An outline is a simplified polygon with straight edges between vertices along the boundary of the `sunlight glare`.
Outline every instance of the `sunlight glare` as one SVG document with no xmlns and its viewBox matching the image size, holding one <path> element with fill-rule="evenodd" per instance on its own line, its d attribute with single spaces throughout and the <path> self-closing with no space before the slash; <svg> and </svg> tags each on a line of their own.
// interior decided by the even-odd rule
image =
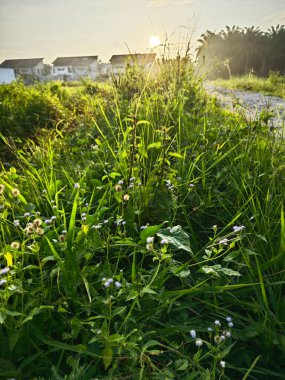
<svg viewBox="0 0 285 380">
<path fill-rule="evenodd" d="M 150 48 L 152 48 L 156 47 L 161 44 L 160 38 L 157 36 L 151 36 L 149 39 L 149 44 Z"/>
</svg>

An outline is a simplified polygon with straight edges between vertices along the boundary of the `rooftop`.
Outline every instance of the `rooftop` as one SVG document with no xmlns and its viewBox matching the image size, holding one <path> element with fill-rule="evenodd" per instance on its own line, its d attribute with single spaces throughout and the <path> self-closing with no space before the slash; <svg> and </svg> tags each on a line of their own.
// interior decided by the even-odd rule
<svg viewBox="0 0 285 380">
<path fill-rule="evenodd" d="M 129 61 L 131 61 L 140 65 L 144 65 L 149 63 L 153 63 L 154 59 L 155 59 L 156 55 L 155 53 L 142 54 L 136 53 L 138 54 L 129 54 L 117 55 L 113 55 L 110 60 L 111 63 L 114 64 L 125 64 Z"/>
<path fill-rule="evenodd" d="M 2 68 L 6 68 L 19 69 L 33 67 L 37 65 L 39 63 L 43 61 L 43 58 L 34 58 L 30 59 L 12 59 L 3 61 L 0 66 Z"/>
<path fill-rule="evenodd" d="M 88 66 L 98 59 L 98 56 L 80 56 L 78 57 L 59 57 L 55 59 L 56 60 L 52 62 L 53 66 Z"/>
</svg>

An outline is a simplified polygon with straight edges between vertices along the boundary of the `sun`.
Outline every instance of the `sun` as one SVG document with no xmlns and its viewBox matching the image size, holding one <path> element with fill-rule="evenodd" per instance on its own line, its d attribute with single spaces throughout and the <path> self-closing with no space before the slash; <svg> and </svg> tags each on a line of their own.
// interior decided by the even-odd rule
<svg viewBox="0 0 285 380">
<path fill-rule="evenodd" d="M 149 44 L 150 48 L 154 48 L 160 45 L 161 43 L 160 38 L 157 36 L 151 36 L 149 39 Z"/>
</svg>

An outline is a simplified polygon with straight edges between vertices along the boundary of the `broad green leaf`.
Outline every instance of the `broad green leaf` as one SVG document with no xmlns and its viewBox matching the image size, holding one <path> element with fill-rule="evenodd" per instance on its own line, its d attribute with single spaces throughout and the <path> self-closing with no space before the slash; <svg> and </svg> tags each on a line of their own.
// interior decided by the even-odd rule
<svg viewBox="0 0 285 380">
<path fill-rule="evenodd" d="M 248 255 L 259 256 L 261 255 L 249 249 L 245 249 L 245 251 Z"/>
<path fill-rule="evenodd" d="M 72 318 L 70 322 L 72 331 L 71 330 L 71 334 L 72 338 L 76 339 L 81 329 L 81 324 L 80 320 L 76 317 Z"/>
<path fill-rule="evenodd" d="M 104 320 L 101 327 L 101 336 L 106 339 L 108 338 L 109 334 L 109 332 L 108 323 L 106 319 L 104 319 Z"/>
<path fill-rule="evenodd" d="M 9 310 L 6 310 L 6 314 L 12 316 L 20 316 L 23 314 L 21 312 Z"/>
<path fill-rule="evenodd" d="M 147 350 L 148 348 L 153 346 L 160 345 L 160 342 L 156 340 L 150 340 L 143 346 L 142 350 L 143 352 Z"/>
<path fill-rule="evenodd" d="M 124 340 L 124 336 L 116 333 L 114 334 L 113 334 L 108 337 L 108 341 L 111 342 L 120 342 Z"/>
<path fill-rule="evenodd" d="M 102 352 L 103 360 L 105 369 L 107 369 L 110 365 L 112 361 L 113 353 L 113 352 L 112 348 L 108 345 L 107 344 Z"/>
<path fill-rule="evenodd" d="M 161 227 L 161 225 L 152 225 L 154 226 L 150 226 L 141 231 L 140 236 L 141 239 L 144 243 L 148 237 L 154 236 Z"/>
<path fill-rule="evenodd" d="M 121 174 L 116 172 L 112 172 L 111 174 L 110 172 L 110 176 L 113 180 L 114 179 L 117 177 L 121 177 Z"/>
<path fill-rule="evenodd" d="M 233 270 L 229 268 L 221 268 L 219 271 L 219 272 L 224 274 L 228 276 L 241 276 L 241 274 L 237 271 Z"/>
<path fill-rule="evenodd" d="M 178 226 L 175 226 L 170 229 L 162 229 L 156 234 L 162 239 L 166 239 L 169 245 L 174 249 L 179 249 L 184 250 L 192 254 L 193 254 L 192 251 L 188 234 L 184 231 L 180 225 L 176 225 Z"/>
<path fill-rule="evenodd" d="M 42 259 L 41 262 L 42 263 L 44 263 L 50 261 L 56 261 L 55 257 L 52 255 L 50 256 L 48 256 Z"/>
<path fill-rule="evenodd" d="M 230 252 L 227 256 L 224 257 L 223 261 L 227 262 L 235 260 L 239 255 L 240 257 L 240 253 L 242 252 L 238 251 L 234 251 Z"/>
<path fill-rule="evenodd" d="M 224 268 L 220 266 L 222 265 L 216 264 L 218 265 L 209 266 L 205 266 L 201 268 L 201 271 L 205 273 L 206 274 L 213 275 L 217 277 L 221 277 L 220 276 L 219 274 L 221 273 L 228 276 L 241 276 L 241 274 L 240 273 L 229 268 Z"/>
<path fill-rule="evenodd" d="M 15 332 L 11 333 L 9 340 L 9 345 L 10 351 L 14 351 L 13 350 L 17 342 L 21 335 L 20 331 L 13 331 Z"/>
<path fill-rule="evenodd" d="M 23 320 L 23 324 L 33 319 L 34 316 L 45 311 L 46 310 L 52 310 L 55 308 L 52 306 L 43 306 L 43 305 L 39 307 L 35 307 L 35 308 L 31 310 L 30 314 Z"/>
<path fill-rule="evenodd" d="M 141 294 L 147 293 L 148 294 L 157 294 L 157 292 L 156 292 L 150 288 L 146 287 L 141 291 Z"/>
<path fill-rule="evenodd" d="M 209 275 L 214 275 L 216 277 L 220 277 L 219 273 L 218 273 L 217 269 L 217 265 L 213 266 L 205 266 L 201 268 L 201 271 L 206 274 Z M 218 265 L 219 268 L 221 266 L 219 265 Z"/>
<path fill-rule="evenodd" d="M 233 343 L 227 347 L 219 354 L 221 359 L 227 357 L 231 351 L 235 344 L 236 343 Z"/>
<path fill-rule="evenodd" d="M 112 313 L 112 317 L 115 317 L 113 316 L 118 315 L 122 313 L 126 310 L 126 306 L 121 306 L 114 308 L 114 309 Z"/>
<path fill-rule="evenodd" d="M 134 290 L 131 290 L 129 293 L 129 294 L 126 299 L 126 301 L 128 301 L 134 299 L 138 297 L 138 292 Z"/>
<path fill-rule="evenodd" d="M 187 277 L 189 276 L 191 272 L 189 271 L 191 270 L 183 270 L 179 272 L 178 271 L 177 275 L 182 278 Z"/>
<path fill-rule="evenodd" d="M 179 359 L 175 361 L 175 367 L 177 371 L 183 371 L 187 369 L 189 364 L 188 360 L 183 359 Z"/>
</svg>

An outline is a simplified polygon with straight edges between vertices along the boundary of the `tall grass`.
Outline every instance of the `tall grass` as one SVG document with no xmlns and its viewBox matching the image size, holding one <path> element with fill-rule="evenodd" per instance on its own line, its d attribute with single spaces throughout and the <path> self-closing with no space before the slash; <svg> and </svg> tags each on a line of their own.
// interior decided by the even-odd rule
<svg viewBox="0 0 285 380">
<path fill-rule="evenodd" d="M 44 132 L 37 142 L 31 140 L 22 148 L 11 148 L 15 157 L 13 167 L 3 164 L 0 178 L 1 216 L 1 303 L 1 361 L 0 374 L 3 378 L 104 379 L 252 379 L 284 378 L 284 210 L 284 142 L 262 128 L 252 129 L 236 116 L 222 110 L 203 92 L 200 80 L 187 60 L 178 59 L 162 64 L 154 77 L 132 68 L 109 87 L 94 94 L 79 91 L 73 95 L 83 107 L 73 110 L 73 123 Z"/>
<path fill-rule="evenodd" d="M 285 96 L 285 87 L 284 76 L 277 72 L 272 72 L 268 77 L 264 78 L 258 77 L 252 74 L 237 77 L 233 77 L 227 80 L 222 79 L 218 79 L 214 81 L 216 85 L 232 89 L 239 89 L 247 91 L 251 91 L 261 93 L 265 95 L 271 95 L 284 98 Z"/>
</svg>

